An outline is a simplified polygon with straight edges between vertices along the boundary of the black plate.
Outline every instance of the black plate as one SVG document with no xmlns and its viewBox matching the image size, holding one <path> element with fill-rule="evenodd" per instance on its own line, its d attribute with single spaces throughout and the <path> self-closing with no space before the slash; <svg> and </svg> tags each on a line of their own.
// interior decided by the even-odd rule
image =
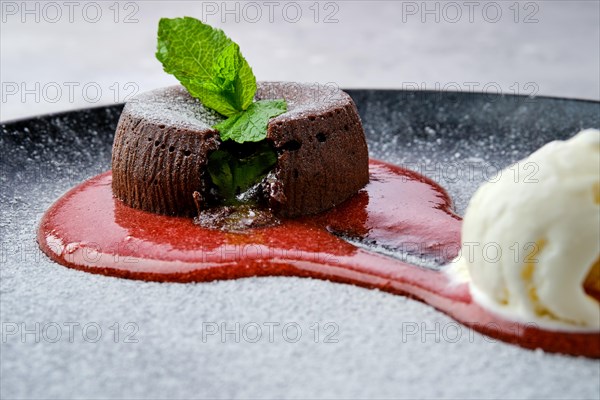
<svg viewBox="0 0 600 400">
<path fill-rule="evenodd" d="M 458 343 L 440 345 L 411 337 L 409 346 L 399 336 L 405 321 L 454 323 L 426 306 L 384 293 L 294 278 L 187 285 L 158 284 L 115 279 L 71 270 L 52 263 L 36 248 L 35 233 L 41 214 L 67 189 L 109 168 L 113 136 L 122 104 L 26 119 L 1 125 L 0 143 L 1 217 L 0 297 L 3 330 L 15 327 L 33 329 L 36 323 L 57 323 L 63 327 L 62 337 L 54 343 L 52 330 L 36 344 L 35 335 L 2 337 L 2 397 L 18 398 L 113 397 L 280 397 L 293 392 L 295 397 L 395 397 L 400 394 L 410 397 L 464 397 L 466 388 L 491 397 L 598 397 L 597 366 L 594 361 L 539 355 L 504 343 L 489 343 L 476 334 L 474 344 L 465 337 Z M 447 188 L 461 214 L 476 187 L 501 168 L 521 158 L 550 140 L 568 138 L 583 128 L 600 127 L 600 102 L 476 94 L 369 90 L 349 90 L 361 114 L 372 157 L 407 166 L 433 178 Z M 307 336 L 313 321 L 336 321 L 340 342 L 336 348 L 311 341 L 296 343 L 204 343 L 199 338 L 202 322 L 225 319 L 236 321 L 300 321 Z M 68 320 L 83 324 L 97 323 L 104 331 L 104 339 L 96 344 L 81 340 L 80 332 L 71 343 L 64 326 Z M 138 345 L 124 342 L 130 320 L 138 329 Z M 412 371 L 426 372 L 433 384 L 424 384 Z M 115 321 L 120 323 L 121 337 L 113 343 Z M 463 362 L 469 358 L 474 362 L 472 370 Z M 252 377 L 248 384 L 237 377 Z M 493 378 L 487 369 L 494 366 Z"/>
<path fill-rule="evenodd" d="M 600 102 L 540 97 L 506 96 L 467 93 L 382 90 L 348 90 L 358 107 L 367 137 L 371 157 L 403 165 L 431 177 L 446 187 L 454 199 L 459 212 L 463 211 L 474 188 L 501 168 L 523 157 L 551 140 L 568 138 L 581 129 L 600 126 Z M 2 210 L 11 210 L 7 217 L 19 221 L 26 221 L 31 212 L 43 211 L 49 200 L 45 195 L 49 192 L 58 195 L 74 184 L 110 168 L 110 158 L 113 135 L 123 105 L 115 105 L 44 116 L 3 124 L 0 145 L 3 156 L 0 162 L 1 178 L 5 188 L 2 198 Z M 20 214 L 20 201 L 23 197 L 28 199 L 25 214 Z M 9 235 L 7 224 L 2 224 L 3 235 Z"/>
</svg>

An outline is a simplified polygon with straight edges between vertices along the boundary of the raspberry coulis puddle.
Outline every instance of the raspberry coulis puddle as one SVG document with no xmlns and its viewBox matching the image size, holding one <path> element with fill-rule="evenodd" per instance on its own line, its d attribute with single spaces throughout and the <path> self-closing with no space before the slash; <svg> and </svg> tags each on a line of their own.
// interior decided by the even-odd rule
<svg viewBox="0 0 600 400">
<path fill-rule="evenodd" d="M 433 181 L 412 171 L 378 161 L 370 160 L 370 183 L 348 201 L 333 209 L 318 215 L 283 221 L 280 225 L 234 233 L 202 228 L 194 224 L 192 219 L 164 216 L 130 208 L 113 197 L 110 171 L 94 177 L 72 189 L 51 206 L 42 219 L 38 233 L 38 241 L 43 251 L 51 258 L 62 265 L 88 272 L 133 279 L 170 282 L 197 282 L 258 276 L 287 276 L 310 277 L 374 288 L 418 299 L 436 308 L 462 323 L 486 335 L 527 348 L 540 348 L 546 351 L 600 358 L 600 334 L 596 332 L 571 332 L 546 330 L 535 325 L 509 321 L 484 309 L 472 300 L 467 284 L 451 284 L 448 276 L 439 269 L 459 254 L 461 218 L 452 212 L 452 202 L 445 190 Z"/>
</svg>

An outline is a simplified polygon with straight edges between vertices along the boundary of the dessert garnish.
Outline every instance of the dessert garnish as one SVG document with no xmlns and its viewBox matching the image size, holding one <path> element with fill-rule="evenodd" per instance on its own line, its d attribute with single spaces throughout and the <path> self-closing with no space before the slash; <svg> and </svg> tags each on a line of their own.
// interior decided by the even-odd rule
<svg viewBox="0 0 600 400">
<path fill-rule="evenodd" d="M 166 71 L 179 79 L 182 85 L 141 94 L 126 104 L 117 127 L 113 148 L 113 191 L 115 196 L 131 207 L 167 215 L 194 216 L 199 226 L 236 231 L 279 223 L 279 219 L 319 213 L 339 204 L 356 194 L 368 181 L 368 152 L 360 118 L 352 99 L 339 89 L 287 82 L 258 82 L 236 44 L 221 31 L 190 17 L 160 20 L 156 55 Z"/>
<path fill-rule="evenodd" d="M 240 51 L 239 46 L 226 36 L 222 30 L 214 28 L 194 18 L 185 17 L 171 19 L 163 18 L 159 21 L 157 58 L 162 64 L 165 71 L 175 76 L 187 90 L 191 96 L 197 99 L 205 106 L 228 118 L 213 126 L 219 133 L 221 140 L 229 145 L 222 146 L 209 156 L 207 168 L 217 193 L 225 205 L 233 205 L 255 200 L 247 191 L 261 181 L 275 164 L 277 156 L 272 146 L 266 142 L 268 120 L 287 111 L 286 101 L 282 99 L 268 99 L 253 101 L 257 88 L 256 79 L 250 67 Z"/>
</svg>

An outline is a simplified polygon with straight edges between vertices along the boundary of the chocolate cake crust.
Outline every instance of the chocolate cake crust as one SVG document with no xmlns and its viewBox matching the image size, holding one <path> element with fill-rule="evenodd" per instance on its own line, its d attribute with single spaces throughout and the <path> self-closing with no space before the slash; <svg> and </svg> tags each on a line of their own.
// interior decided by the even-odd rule
<svg viewBox="0 0 600 400">
<path fill-rule="evenodd" d="M 267 140 L 271 142 L 278 154 L 277 164 L 265 183 L 269 205 L 278 216 L 291 217 L 321 212 L 338 204 L 350 197 L 368 182 L 368 153 L 364 134 L 358 113 L 352 99 L 341 90 L 332 87 L 280 82 L 258 82 L 256 100 L 283 98 L 288 102 L 288 112 L 272 119 L 268 124 Z M 210 127 L 224 119 L 219 114 L 206 108 L 197 100 L 191 97 L 182 86 L 174 86 L 140 94 L 125 106 L 116 130 L 112 159 L 114 196 L 132 207 L 165 215 L 193 216 L 198 214 L 194 193 L 201 198 L 211 183 L 206 171 L 207 156 L 221 145 L 218 132 Z"/>
<path fill-rule="evenodd" d="M 112 157 L 113 194 L 118 198 L 131 207 L 161 214 L 183 216 L 193 216 L 197 213 L 193 195 L 195 191 L 203 192 L 206 181 L 204 170 L 209 152 L 218 148 L 220 142 L 219 133 L 210 127 L 223 119 L 220 115 L 206 108 L 198 101 L 191 97 L 182 86 L 174 86 L 141 94 L 127 103 L 122 113 L 117 127 L 113 146 Z"/>
<path fill-rule="evenodd" d="M 284 98 L 288 101 L 288 112 L 272 119 L 269 123 L 267 137 L 273 143 L 279 154 L 277 165 L 275 169 L 275 180 L 271 185 L 271 195 L 268 202 L 276 213 L 285 217 L 293 217 L 321 212 L 342 202 L 354 194 L 368 182 L 368 152 L 363 129 L 356 107 L 350 96 L 335 87 L 327 86 L 304 85 L 295 83 L 276 82 L 258 86 L 257 99 Z"/>
</svg>

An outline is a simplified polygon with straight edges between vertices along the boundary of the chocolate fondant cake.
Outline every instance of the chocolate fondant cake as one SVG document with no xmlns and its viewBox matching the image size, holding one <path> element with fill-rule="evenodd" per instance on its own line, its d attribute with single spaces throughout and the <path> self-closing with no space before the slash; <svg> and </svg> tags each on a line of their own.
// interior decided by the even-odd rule
<svg viewBox="0 0 600 400">
<path fill-rule="evenodd" d="M 272 82 L 259 82 L 255 100 L 284 98 L 289 111 L 270 120 L 266 139 L 277 150 L 277 163 L 262 185 L 268 205 L 277 216 L 291 217 L 321 212 L 342 202 L 354 194 L 368 182 L 368 152 L 360 119 L 352 99 L 343 91 L 327 87 L 294 83 Z M 222 145 L 218 132 L 211 127 L 224 119 L 219 114 L 205 107 L 181 86 L 173 86 L 141 94 L 126 104 L 117 127 L 112 156 L 113 191 L 115 196 L 131 207 L 166 215 L 195 216 L 209 192 L 211 183 L 206 168 L 208 156 Z"/>
</svg>

